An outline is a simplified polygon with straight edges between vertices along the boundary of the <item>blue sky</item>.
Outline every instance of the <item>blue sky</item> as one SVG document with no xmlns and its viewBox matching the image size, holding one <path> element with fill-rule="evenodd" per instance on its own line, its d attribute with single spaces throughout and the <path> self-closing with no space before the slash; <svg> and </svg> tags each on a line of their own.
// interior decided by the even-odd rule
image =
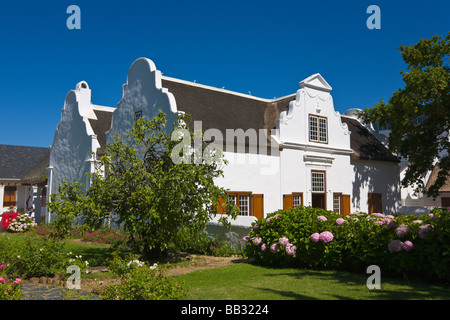
<svg viewBox="0 0 450 320">
<path fill-rule="evenodd" d="M 221 1 L 211 0 L 121 1 L 44 0 L 40 1 L 8 1 L 0 6 L 0 144 L 9 144 L 45 147 L 51 145 L 56 127 L 59 122 L 66 94 L 81 80 L 87 81 L 92 91 L 92 103 L 114 107 L 120 100 L 129 67 L 139 57 L 151 58 L 164 75 L 235 91 L 265 98 L 279 97 L 296 92 L 299 82 L 314 73 L 320 73 L 333 88 L 332 92 L 336 110 L 342 113 L 347 109 L 371 107 L 382 99 L 388 100 L 392 93 L 403 86 L 399 70 L 406 69 L 397 46 L 403 44 L 408 45 L 437 34 L 444 37 L 450 29 L 450 2 L 446 0 L 417 1 L 413 0 L 370 1 L 360 0 L 308 0 L 261 0 Z M 377 5 L 381 10 L 381 29 L 369 30 L 365 24 L 369 16 L 366 12 L 368 5 Z M 65 23 L 70 16 L 66 11 L 71 4 L 81 8 L 81 30 L 69 30 Z"/>
</svg>

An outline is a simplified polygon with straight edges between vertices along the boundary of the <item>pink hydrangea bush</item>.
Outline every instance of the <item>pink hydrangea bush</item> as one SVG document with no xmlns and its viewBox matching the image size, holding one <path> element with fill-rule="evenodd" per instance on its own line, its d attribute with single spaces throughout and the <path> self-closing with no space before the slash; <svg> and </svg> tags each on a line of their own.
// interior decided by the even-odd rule
<svg viewBox="0 0 450 320">
<path fill-rule="evenodd" d="M 300 207 L 287 210 L 280 210 L 268 215 L 266 219 L 258 220 L 250 229 L 249 238 L 244 253 L 258 263 L 277 266 L 295 266 L 305 268 L 329 268 L 365 272 L 368 265 L 375 264 L 379 265 L 385 273 L 415 275 L 441 279 L 450 278 L 449 261 L 439 261 L 450 256 L 448 245 L 450 241 L 450 219 L 447 210 L 436 209 L 428 215 L 419 216 L 405 215 L 398 216 L 379 213 L 371 214 L 355 212 L 347 216 L 343 216 L 330 211 L 307 207 Z"/>
</svg>

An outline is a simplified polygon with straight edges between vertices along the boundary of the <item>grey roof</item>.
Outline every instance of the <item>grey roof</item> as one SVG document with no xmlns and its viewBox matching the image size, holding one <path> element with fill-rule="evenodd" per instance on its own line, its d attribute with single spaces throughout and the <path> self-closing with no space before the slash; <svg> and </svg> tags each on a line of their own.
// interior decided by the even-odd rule
<svg viewBox="0 0 450 320">
<path fill-rule="evenodd" d="M 348 128 L 351 133 L 350 140 L 351 148 L 353 151 L 352 160 L 373 160 L 377 161 L 400 162 L 400 159 L 391 153 L 375 136 L 371 134 L 369 130 L 360 123 L 357 119 L 351 118 L 345 116 L 341 116 L 342 122 L 347 124 Z"/>
<path fill-rule="evenodd" d="M 43 175 L 47 175 L 48 162 L 50 149 L 48 148 L 10 145 L 0 145 L 0 181 L 5 182 L 25 182 L 24 177 L 29 181 L 35 180 Z"/>
</svg>

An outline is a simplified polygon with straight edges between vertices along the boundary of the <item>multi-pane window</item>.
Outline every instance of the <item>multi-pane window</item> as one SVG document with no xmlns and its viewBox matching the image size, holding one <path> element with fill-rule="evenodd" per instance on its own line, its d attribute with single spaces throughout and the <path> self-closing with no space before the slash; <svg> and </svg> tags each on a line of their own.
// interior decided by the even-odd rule
<svg viewBox="0 0 450 320">
<path fill-rule="evenodd" d="M 239 215 L 247 216 L 250 215 L 251 210 L 250 206 L 250 202 L 251 194 L 243 193 L 237 193 L 235 194 L 229 194 L 229 197 L 235 204 L 239 209 Z"/>
<path fill-rule="evenodd" d="M 333 197 L 333 211 L 339 214 L 340 214 L 340 203 L 341 195 L 339 194 L 334 194 Z"/>
<path fill-rule="evenodd" d="M 247 195 L 240 195 L 239 198 L 239 203 L 240 215 L 247 216 L 249 215 L 249 196 Z"/>
<path fill-rule="evenodd" d="M 309 115 L 309 140 L 314 142 L 327 143 L 328 143 L 327 124 L 327 118 L 317 116 L 313 115 Z"/>
<path fill-rule="evenodd" d="M 302 195 L 300 194 L 293 194 L 293 207 L 297 207 L 301 205 L 302 203 Z"/>
<path fill-rule="evenodd" d="M 317 172 L 313 171 L 311 176 L 312 178 L 312 192 L 318 192 L 322 193 L 325 192 L 325 173 L 323 172 Z"/>
</svg>

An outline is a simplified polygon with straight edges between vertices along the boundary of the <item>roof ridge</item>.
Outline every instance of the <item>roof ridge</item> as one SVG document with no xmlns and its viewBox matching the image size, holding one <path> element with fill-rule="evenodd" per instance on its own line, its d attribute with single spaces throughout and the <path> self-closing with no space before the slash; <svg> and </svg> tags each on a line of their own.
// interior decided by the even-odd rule
<svg viewBox="0 0 450 320">
<path fill-rule="evenodd" d="M 188 85 L 205 89 L 220 92 L 242 97 L 267 103 L 275 102 L 286 99 L 287 98 L 291 96 L 295 96 L 297 94 L 295 93 L 294 93 L 277 98 L 271 99 L 263 98 L 250 95 L 226 89 L 214 87 L 214 86 L 207 85 L 180 79 L 166 76 L 162 76 L 162 80 L 165 80 L 179 83 Z"/>
</svg>

